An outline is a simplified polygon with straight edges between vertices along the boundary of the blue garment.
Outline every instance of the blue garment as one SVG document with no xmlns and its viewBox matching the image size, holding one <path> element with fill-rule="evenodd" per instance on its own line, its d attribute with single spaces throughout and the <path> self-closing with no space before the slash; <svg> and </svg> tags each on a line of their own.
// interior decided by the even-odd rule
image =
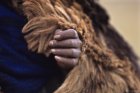
<svg viewBox="0 0 140 93">
<path fill-rule="evenodd" d="M 55 63 L 55 61 L 53 57 L 47 58 L 45 56 L 37 54 L 32 52 L 27 49 L 27 45 L 23 37 L 23 35 L 21 31 L 22 28 L 26 22 L 25 18 L 22 16 L 15 14 L 17 13 L 11 10 L 6 6 L 0 3 L 0 85 L 2 85 L 2 87 L 5 93 L 38 93 L 38 92 L 42 87 L 43 85 L 47 83 L 50 78 L 56 73 L 57 73 L 58 69 Z"/>
</svg>

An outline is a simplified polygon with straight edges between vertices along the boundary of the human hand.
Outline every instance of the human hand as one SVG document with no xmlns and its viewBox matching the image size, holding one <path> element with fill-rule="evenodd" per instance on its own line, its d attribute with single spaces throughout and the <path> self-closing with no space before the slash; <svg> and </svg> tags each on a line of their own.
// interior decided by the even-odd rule
<svg viewBox="0 0 140 93">
<path fill-rule="evenodd" d="M 54 40 L 51 40 L 49 44 L 52 49 L 51 50 L 51 54 L 52 52 L 55 56 L 55 60 L 56 58 L 57 63 L 61 68 L 70 69 L 74 67 L 78 62 L 78 58 L 79 58 L 81 52 L 80 47 L 82 43 L 80 39 L 79 38 L 78 34 L 75 30 L 71 29 L 69 29 L 64 31 L 60 30 L 57 30 L 54 36 Z"/>
</svg>

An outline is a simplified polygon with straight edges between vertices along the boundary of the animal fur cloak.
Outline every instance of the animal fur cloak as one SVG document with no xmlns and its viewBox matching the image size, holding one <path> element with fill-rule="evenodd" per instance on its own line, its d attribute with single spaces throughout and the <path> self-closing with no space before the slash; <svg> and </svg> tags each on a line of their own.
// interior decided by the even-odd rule
<svg viewBox="0 0 140 93">
<path fill-rule="evenodd" d="M 23 5 L 20 7 L 23 11 L 24 15 L 28 18 L 28 23 L 24 26 L 23 31 L 26 40 L 28 44 L 29 49 L 38 53 L 42 53 L 47 56 L 49 56 L 49 49 L 48 42 L 53 39 L 54 32 L 58 29 L 75 29 L 78 33 L 83 43 L 81 47 L 82 52 L 79 58 L 78 65 L 73 68 L 68 74 L 65 80 L 62 84 L 54 93 L 140 93 L 140 79 L 138 71 L 138 65 L 136 61 L 137 59 L 135 55 L 124 40 L 116 33 L 114 28 L 108 22 L 109 18 L 104 9 L 100 6 L 93 0 L 22 0 L 24 1 L 19 3 Z M 17 3 L 16 5 L 14 0 L 13 0 L 15 6 L 19 8 Z"/>
</svg>

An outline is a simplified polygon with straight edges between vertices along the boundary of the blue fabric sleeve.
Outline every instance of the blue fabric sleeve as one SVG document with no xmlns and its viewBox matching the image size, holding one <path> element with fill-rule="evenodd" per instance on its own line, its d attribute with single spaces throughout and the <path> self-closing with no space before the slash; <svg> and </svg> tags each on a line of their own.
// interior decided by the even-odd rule
<svg viewBox="0 0 140 93">
<path fill-rule="evenodd" d="M 42 86 L 48 82 L 48 81 L 55 73 L 59 73 L 58 68 L 53 57 L 47 58 L 45 56 L 37 54 L 32 52 L 27 49 L 27 45 L 23 37 L 21 30 L 23 26 L 26 22 L 25 18 L 16 14 L 15 12 L 9 9 L 5 5 L 1 4 L 0 5 L 0 85 L 2 85 L 2 87 L 5 93 L 38 93 L 38 92 L 42 87 Z"/>
</svg>

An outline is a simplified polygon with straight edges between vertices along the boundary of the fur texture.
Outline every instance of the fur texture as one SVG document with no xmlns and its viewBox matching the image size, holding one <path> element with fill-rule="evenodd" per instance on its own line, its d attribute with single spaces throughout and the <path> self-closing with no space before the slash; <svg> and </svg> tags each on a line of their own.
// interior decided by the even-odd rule
<svg viewBox="0 0 140 93">
<path fill-rule="evenodd" d="M 48 42 L 53 39 L 54 31 L 57 29 L 67 29 L 71 28 L 76 30 L 82 38 L 83 44 L 81 48 L 82 52 L 79 58 L 78 65 L 72 69 L 63 83 L 54 93 L 140 93 L 140 79 L 138 71 L 137 64 L 135 58 L 136 58 L 132 51 L 127 46 L 126 49 L 122 49 L 122 46 L 124 47 L 125 42 L 121 41 L 123 43 L 120 47 L 113 43 L 113 41 L 117 41 L 114 43 L 117 43 L 118 34 L 117 34 L 111 30 L 114 30 L 108 22 L 108 15 L 99 16 L 95 15 L 98 9 L 102 10 L 95 4 L 93 0 L 56 0 L 23 0 L 23 12 L 28 19 L 28 23 L 24 26 L 23 31 L 25 35 L 25 39 L 27 40 L 28 46 L 29 49 L 38 53 L 42 53 L 48 56 L 49 52 Z M 125 55 L 120 53 L 119 49 L 121 50 L 127 50 L 128 48 L 130 54 L 124 51 Z M 105 31 L 110 30 L 110 33 Z M 95 27 L 92 26 L 92 22 L 93 23 Z M 96 12 L 90 12 L 95 10 Z M 117 37 L 110 37 L 115 36 Z M 104 12 L 104 10 L 101 11 Z M 93 22 L 90 21 L 93 20 Z"/>
</svg>

